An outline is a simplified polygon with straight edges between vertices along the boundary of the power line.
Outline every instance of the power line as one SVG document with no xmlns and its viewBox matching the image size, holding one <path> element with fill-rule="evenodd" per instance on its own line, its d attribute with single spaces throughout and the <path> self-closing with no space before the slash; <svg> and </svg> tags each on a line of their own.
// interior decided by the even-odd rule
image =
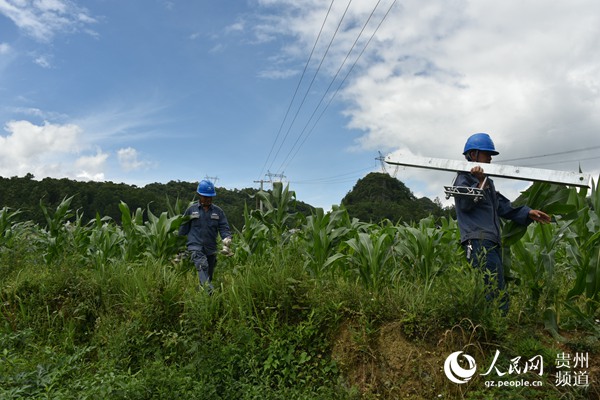
<svg viewBox="0 0 600 400">
<path fill-rule="evenodd" d="M 502 160 L 502 162 L 508 162 L 524 160 L 528 160 L 538 158 L 550 157 L 552 156 L 570 154 L 585 151 L 591 150 L 598 149 L 600 148 L 600 144 L 596 146 L 586 147 L 587 148 L 572 150 L 564 151 L 560 152 L 541 155 L 524 157 L 510 159 L 506 160 Z"/>
<path fill-rule="evenodd" d="M 336 0 L 332 0 L 324 20 L 322 24 L 318 35 L 313 45 L 313 47 L 308 58 L 291 100 L 288 107 L 271 148 L 259 175 L 261 176 L 270 158 L 274 148 L 278 140 L 293 103 L 295 99 L 298 92 L 300 86 L 303 80 L 315 50 L 318 42 L 320 38 L 334 2 Z"/>
<path fill-rule="evenodd" d="M 357 180 L 355 179 L 358 174 L 362 175 L 366 171 L 370 171 L 374 169 L 376 165 L 372 165 L 372 166 L 349 172 L 332 176 L 321 178 L 310 179 L 306 180 L 294 181 L 291 183 L 298 184 L 316 184 L 339 183 Z"/>
<path fill-rule="evenodd" d="M 318 66 L 308 87 L 306 90 L 302 100 L 299 105 L 287 131 L 273 159 L 270 164 L 269 169 L 271 168 L 291 130 L 291 129 L 297 118 L 304 104 L 320 70 L 331 47 L 335 39 L 343 21 L 346 15 L 352 0 L 350 0 L 347 5 L 345 10 L 332 36 Z"/>
<path fill-rule="evenodd" d="M 295 157 L 310 135 L 313 131 L 320 120 L 338 93 L 350 74 L 351 74 L 355 67 L 381 26 L 391 11 L 397 0 L 394 0 L 383 17 L 365 45 L 356 59 L 338 86 L 336 90 L 327 103 L 310 129 L 300 145 L 296 150 L 291 158 L 287 162 L 286 167 Z M 306 128 L 310 122 L 310 119 L 305 127 Z M 323 98 L 326 96 L 324 94 Z M 320 101 L 319 105 L 322 103 Z"/>
<path fill-rule="evenodd" d="M 320 100 L 318 104 L 313 111 L 308 121 L 281 164 L 281 167 L 276 171 L 282 171 L 284 164 L 291 162 L 297 154 L 315 128 L 318 123 L 354 69 L 374 37 L 391 11 L 397 0 L 393 0 L 388 9 L 339 84 L 331 97 L 316 119 L 315 118 L 319 109 L 329 93 L 334 83 L 338 77 L 374 15 L 382 0 L 378 0 L 347 54 Z M 306 64 L 301 78 L 297 86 L 275 140 L 263 167 L 261 174 L 270 160 L 272 166 L 279 154 L 301 110 L 321 68 L 340 29 L 352 1 L 350 0 L 347 5 L 345 10 L 330 41 L 324 54 L 305 94 L 283 139 L 280 144 L 274 157 L 271 157 L 290 113 L 293 103 L 297 97 L 301 83 L 306 75 L 307 68 L 313 57 L 316 46 L 321 36 L 326 22 L 332 9 L 333 1 L 331 3 L 317 39 L 314 44 L 309 59 Z M 304 184 L 338 182 L 344 175 L 305 181 L 295 181 L 292 183 Z M 314 124 L 310 125 L 314 119 Z M 355 180 L 354 176 L 351 180 Z"/>
<path fill-rule="evenodd" d="M 547 165 L 560 164 L 574 162 L 588 161 L 589 160 L 600 159 L 600 156 L 596 156 L 594 157 L 580 158 L 576 159 L 566 160 L 560 160 L 551 162 L 543 163 L 537 163 L 531 164 L 529 165 L 542 166 Z"/>
<path fill-rule="evenodd" d="M 339 184 L 343 183 L 356 182 L 357 180 L 360 176 L 356 176 L 341 179 L 343 178 L 333 180 L 325 181 L 291 181 L 289 182 L 295 185 L 322 185 L 326 184 L 328 185 Z"/>
<path fill-rule="evenodd" d="M 294 153 L 294 157 L 290 157 L 290 156 L 294 150 L 307 129 L 330 90 L 341 71 L 346 64 L 346 63 L 367 26 L 373 16 L 381 1 L 379 0 L 375 6 L 367 19 L 351 47 L 340 66 L 336 72 L 325 92 L 322 96 L 319 102 L 313 111 L 309 119 L 301 132 L 298 136 L 296 140 L 281 164 L 282 170 L 289 158 L 289 162 L 295 157 L 296 152 Z M 301 147 L 305 140 L 304 139 L 299 147 Z M 336 89 L 336 94 L 338 92 Z"/>
</svg>

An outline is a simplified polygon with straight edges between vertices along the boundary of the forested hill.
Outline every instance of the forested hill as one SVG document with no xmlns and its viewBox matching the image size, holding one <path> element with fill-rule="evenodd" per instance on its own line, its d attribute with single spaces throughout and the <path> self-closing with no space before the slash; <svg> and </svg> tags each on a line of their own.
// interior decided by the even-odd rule
<svg viewBox="0 0 600 400">
<path fill-rule="evenodd" d="M 44 225 L 45 221 L 40 204 L 40 200 L 48 209 L 53 210 L 67 197 L 73 197 L 70 208 L 78 211 L 85 221 L 95 218 L 98 213 L 101 217 L 108 216 L 120 223 L 121 216 L 119 205 L 122 200 L 133 211 L 140 207 L 144 211 L 148 209 L 157 215 L 169 209 L 169 205 L 174 206 L 178 200 L 186 204 L 195 199 L 196 182 L 171 181 L 167 183 L 154 183 L 141 187 L 122 183 L 82 181 L 48 178 L 36 180 L 33 175 L 29 174 L 24 177 L 0 178 L 0 208 L 5 207 L 22 212 L 20 218 Z M 379 173 L 371 173 L 358 181 L 354 187 L 341 202 L 348 210 L 351 216 L 366 222 L 378 222 L 385 219 L 395 222 L 402 221 L 406 222 L 417 221 L 430 214 L 437 216 L 447 213 L 439 205 L 427 198 L 417 199 L 403 183 L 387 174 Z M 259 190 L 252 188 L 230 190 L 217 187 L 217 196 L 215 203 L 224 209 L 232 226 L 241 230 L 244 222 L 243 218 L 245 203 L 251 209 L 256 208 L 256 200 L 252 197 Z M 296 211 L 309 215 L 312 207 L 297 198 Z"/>
<path fill-rule="evenodd" d="M 394 223 L 400 222 L 415 222 L 430 215 L 438 217 L 452 212 L 443 208 L 439 202 L 435 202 L 426 197 L 418 198 L 399 180 L 387 174 L 373 172 L 359 180 L 351 191 L 342 199 L 342 203 L 348 211 L 350 216 L 368 222 L 376 223 L 386 219 Z"/>
<path fill-rule="evenodd" d="M 139 208 L 145 211 L 149 208 L 156 216 L 169 209 L 169 205 L 174 206 L 178 200 L 186 205 L 195 198 L 197 183 L 192 182 L 172 181 L 165 184 L 154 183 L 141 187 L 122 183 L 81 181 L 47 178 L 37 181 L 29 174 L 24 177 L 0 178 L 0 208 L 5 207 L 22 211 L 21 218 L 41 224 L 46 223 L 40 206 L 40 201 L 52 211 L 67 197 L 73 196 L 70 209 L 77 210 L 82 216 L 84 221 L 95 218 L 97 212 L 101 217 L 108 216 L 119 222 L 121 217 L 119 206 L 121 201 L 127 204 L 132 212 Z M 217 187 L 217 197 L 214 203 L 224 209 L 232 226 L 241 229 L 243 225 L 243 213 L 246 202 L 253 209 L 256 201 L 249 196 L 256 194 L 257 189 L 229 190 Z M 309 206 L 298 203 L 299 210 L 309 210 Z"/>
</svg>

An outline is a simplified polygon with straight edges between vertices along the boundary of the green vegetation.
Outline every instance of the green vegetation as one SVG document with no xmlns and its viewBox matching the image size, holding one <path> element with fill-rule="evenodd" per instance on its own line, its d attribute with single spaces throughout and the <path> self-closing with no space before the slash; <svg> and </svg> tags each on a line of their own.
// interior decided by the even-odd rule
<svg viewBox="0 0 600 400">
<path fill-rule="evenodd" d="M 362 221 L 340 206 L 326 213 L 318 209 L 307 215 L 296 211 L 295 193 L 279 184 L 270 192 L 255 193 L 263 202 L 263 211 L 243 209 L 243 227 L 234 235 L 234 256 L 220 258 L 215 277 L 216 292 L 211 296 L 197 288 L 196 272 L 188 261 L 174 262 L 183 245 L 176 233 L 184 205 L 173 202 L 161 212 L 118 202 L 119 217 L 101 216 L 86 220 L 74 205 L 74 197 L 65 197 L 53 208 L 42 199 L 38 206 L 44 222 L 23 219 L 23 211 L 4 207 L 0 211 L 0 398 L 109 399 L 369 399 L 381 398 L 440 399 L 584 399 L 600 397 L 599 377 L 600 197 L 597 184 L 589 196 L 585 191 L 534 184 L 520 201 L 549 205 L 557 223 L 523 229 L 507 224 L 503 229 L 511 257 L 511 311 L 503 318 L 496 305 L 486 302 L 482 276 L 464 261 L 455 220 L 447 217 L 428 217 L 412 223 Z M 449 381 L 443 372 L 444 360 L 454 351 L 463 351 L 473 357 L 481 374 L 495 361 L 496 370 L 488 377 L 478 374 L 462 386 Z M 590 363 L 585 369 L 567 368 L 572 377 L 590 376 L 587 385 L 564 384 L 565 370 L 554 363 L 558 356 L 588 354 Z M 544 358 L 544 373 L 524 372 L 522 363 L 539 355 Z M 542 386 L 485 387 L 490 382 L 521 382 L 542 381 Z"/>
<path fill-rule="evenodd" d="M 400 221 L 408 223 L 416 222 L 431 215 L 435 217 L 449 216 L 452 211 L 443 209 L 439 201 L 434 202 L 425 197 L 417 199 L 414 195 L 403 183 L 387 174 L 373 172 L 358 181 L 351 191 L 343 198 L 341 204 L 345 207 L 352 218 L 357 218 L 363 221 L 378 223 L 379 221 L 388 220 L 396 223 Z"/>
<path fill-rule="evenodd" d="M 81 220 L 85 223 L 99 215 L 120 222 L 121 212 L 119 206 L 123 201 L 132 209 L 140 208 L 158 214 L 168 209 L 171 205 L 178 204 L 180 208 L 196 198 L 197 182 L 171 181 L 165 184 L 154 183 L 141 187 L 122 183 L 104 182 L 83 182 L 66 179 L 46 178 L 38 181 L 29 173 L 24 177 L 0 178 L 0 206 L 20 210 L 19 219 L 33 222 L 43 225 L 46 220 L 39 206 L 40 199 L 50 210 L 58 207 L 65 198 L 72 198 L 70 207 L 81 215 Z M 218 196 L 216 203 L 225 210 L 231 226 L 241 231 L 244 223 L 243 211 L 248 200 L 251 206 L 255 206 L 255 200 L 249 199 L 259 191 L 252 188 L 230 190 L 223 188 L 217 188 Z M 294 211 L 309 215 L 313 207 L 301 202 L 297 202 Z"/>
<path fill-rule="evenodd" d="M 63 199 L 71 198 L 71 208 L 81 214 L 81 219 L 85 223 L 99 215 L 110 218 L 120 223 L 121 212 L 119 205 L 123 202 L 133 209 L 140 208 L 158 214 L 175 204 L 182 207 L 195 199 L 197 184 L 193 182 L 171 181 L 165 184 L 154 183 L 141 187 L 121 183 L 105 182 L 83 182 L 66 179 L 45 178 L 39 181 L 34 179 L 33 175 L 29 174 L 24 177 L 0 178 L 0 206 L 19 209 L 21 213 L 19 219 L 29 221 L 43 225 L 46 221 L 39 203 L 41 199 L 47 208 L 54 209 L 60 205 Z M 359 181 L 342 201 L 352 218 L 358 218 L 363 221 L 377 222 L 386 219 L 395 222 L 416 222 L 430 214 L 438 217 L 449 213 L 437 204 L 426 198 L 417 199 L 403 183 L 386 174 L 372 173 Z M 245 206 L 255 210 L 261 200 L 257 189 L 250 188 L 229 190 L 224 188 L 217 188 L 218 195 L 216 202 L 225 212 L 232 227 L 240 231 L 245 224 L 244 213 Z M 295 201 L 291 212 L 299 212 L 308 217 L 314 211 L 313 207 L 300 201 Z"/>
</svg>

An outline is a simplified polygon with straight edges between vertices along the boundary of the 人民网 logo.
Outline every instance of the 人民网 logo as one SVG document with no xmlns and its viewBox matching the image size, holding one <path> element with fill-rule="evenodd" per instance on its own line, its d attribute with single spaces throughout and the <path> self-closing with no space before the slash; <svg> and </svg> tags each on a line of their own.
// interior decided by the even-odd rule
<svg viewBox="0 0 600 400">
<path fill-rule="evenodd" d="M 477 367 L 474 358 L 468 354 L 464 354 L 463 357 L 468 363 L 468 368 L 463 368 L 459 363 L 459 356 L 464 352 L 458 351 L 449 355 L 445 361 L 444 366 L 444 371 L 448 379 L 453 382 L 459 384 L 463 384 L 469 381 L 473 377 L 476 372 Z"/>
</svg>

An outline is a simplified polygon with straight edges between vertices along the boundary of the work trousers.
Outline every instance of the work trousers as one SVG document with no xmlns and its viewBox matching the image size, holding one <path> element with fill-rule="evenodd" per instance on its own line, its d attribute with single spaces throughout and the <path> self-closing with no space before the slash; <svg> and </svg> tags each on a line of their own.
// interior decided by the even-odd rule
<svg viewBox="0 0 600 400">
<path fill-rule="evenodd" d="M 468 259 L 474 267 L 479 268 L 484 274 L 484 280 L 487 290 L 486 299 L 491 300 L 500 296 L 500 309 L 505 315 L 508 311 L 509 307 L 509 299 L 506 290 L 506 286 L 500 245 L 490 240 L 469 240 L 464 245 L 465 251 Z"/>
<path fill-rule="evenodd" d="M 199 250 L 191 250 L 191 259 L 195 266 L 198 273 L 200 286 L 204 287 L 206 284 L 210 293 L 212 293 L 213 287 L 211 283 L 213 276 L 214 270 L 216 266 L 217 262 L 217 254 L 206 255 L 203 251 Z"/>
</svg>

